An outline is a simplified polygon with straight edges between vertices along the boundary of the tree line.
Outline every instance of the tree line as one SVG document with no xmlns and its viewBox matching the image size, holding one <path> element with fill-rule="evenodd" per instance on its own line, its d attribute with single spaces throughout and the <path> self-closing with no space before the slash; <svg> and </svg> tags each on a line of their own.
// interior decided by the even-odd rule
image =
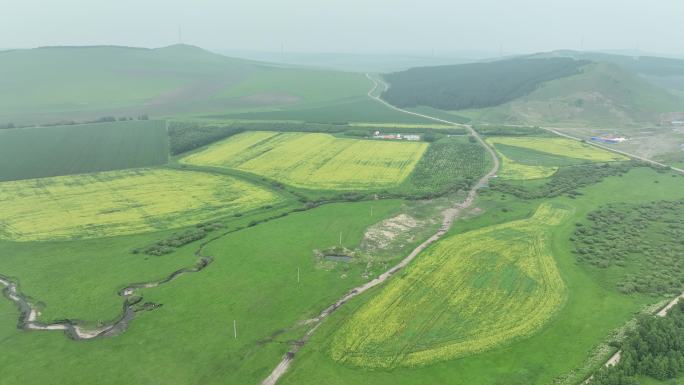
<svg viewBox="0 0 684 385">
<path fill-rule="evenodd" d="M 599 370 L 590 381 L 590 385 L 639 385 L 638 376 L 648 376 L 662 381 L 676 378 L 684 374 L 684 302 L 681 301 L 671 309 L 665 317 L 645 316 L 638 319 L 636 328 L 628 334 L 623 342 L 616 345 L 621 349 L 621 360 L 617 365 Z"/>
</svg>

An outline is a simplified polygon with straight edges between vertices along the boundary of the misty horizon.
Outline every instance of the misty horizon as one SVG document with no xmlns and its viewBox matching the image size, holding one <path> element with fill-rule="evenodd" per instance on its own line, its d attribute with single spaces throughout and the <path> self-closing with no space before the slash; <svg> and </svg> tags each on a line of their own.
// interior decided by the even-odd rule
<svg viewBox="0 0 684 385">
<path fill-rule="evenodd" d="M 675 37 L 684 13 L 684 3 L 674 0 L 656 2 L 611 0 L 596 4 L 588 0 L 550 2 L 535 0 L 519 0 L 503 3 L 493 0 L 477 2 L 429 0 L 418 5 L 407 1 L 378 0 L 371 5 L 358 1 L 335 1 L 323 3 L 300 0 L 283 3 L 263 0 L 227 5 L 219 1 L 207 0 L 189 4 L 155 1 L 144 5 L 128 0 L 115 3 L 71 0 L 45 4 L 39 1 L 8 0 L 3 10 L 7 21 L 0 26 L 0 48 L 9 49 L 55 46 L 108 45 L 157 48 L 182 42 L 214 51 L 250 51 L 279 53 L 413 54 L 443 56 L 468 52 L 492 56 L 525 54 L 566 49 L 597 52 L 622 51 L 681 57 L 684 53 Z"/>
</svg>

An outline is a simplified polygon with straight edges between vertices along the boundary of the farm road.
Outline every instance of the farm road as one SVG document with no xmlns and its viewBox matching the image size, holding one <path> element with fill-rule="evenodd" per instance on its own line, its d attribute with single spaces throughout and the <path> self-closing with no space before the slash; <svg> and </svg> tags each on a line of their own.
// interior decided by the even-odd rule
<svg viewBox="0 0 684 385">
<path fill-rule="evenodd" d="M 452 207 L 443 211 L 443 221 L 437 232 L 418 246 L 406 257 L 397 264 L 372 280 L 351 290 L 331 305 L 325 309 L 316 317 L 305 322 L 308 325 L 312 325 L 303 338 L 294 344 L 267 378 L 261 382 L 261 385 L 275 385 L 289 367 L 296 354 L 305 344 L 324 320 L 336 310 L 347 302 L 374 287 L 386 281 L 410 263 L 417 255 L 446 234 L 462 211 L 472 206 L 476 198 L 479 188 L 488 184 L 489 180 L 497 174 L 500 165 L 498 157 L 494 151 L 471 126 L 457 123 L 423 114 L 401 109 L 386 102 L 376 93 L 380 87 L 387 89 L 386 83 L 367 74 L 368 79 L 373 83 L 373 87 L 368 93 L 368 97 L 384 105 L 389 108 L 403 113 L 421 117 L 438 122 L 455 126 L 466 128 L 475 139 L 486 149 L 493 160 L 493 168 L 475 184 L 469 191 L 464 201 L 457 203 Z"/>
</svg>

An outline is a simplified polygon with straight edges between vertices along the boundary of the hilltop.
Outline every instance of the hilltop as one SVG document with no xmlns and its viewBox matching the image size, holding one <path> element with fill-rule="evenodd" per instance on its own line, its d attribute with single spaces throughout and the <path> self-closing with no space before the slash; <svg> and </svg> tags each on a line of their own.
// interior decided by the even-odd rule
<svg viewBox="0 0 684 385">
<path fill-rule="evenodd" d="M 633 63 L 616 55 L 599 54 L 593 55 L 574 55 L 556 52 L 493 62 L 448 66 L 418 68 L 384 76 L 391 86 L 383 96 L 389 102 L 407 107 L 425 106 L 449 111 L 478 123 L 607 127 L 653 125 L 659 123 L 662 113 L 682 110 L 684 105 L 676 90 L 662 87 L 660 83 L 674 79 L 680 72 L 679 61 L 672 59 L 648 58 Z M 600 61 L 606 57 L 614 60 Z"/>
<path fill-rule="evenodd" d="M 155 49 L 113 46 L 48 47 L 0 52 L 0 72 L 4 74 L 0 91 L 0 122 L 11 122 L 25 124 L 92 119 L 105 115 L 134 116 L 141 114 L 172 116 L 187 114 L 210 113 L 302 105 L 366 94 L 369 81 L 359 74 L 290 68 L 255 61 L 226 57 L 194 46 L 178 44 Z"/>
<path fill-rule="evenodd" d="M 519 124 L 548 125 L 570 125 L 608 127 L 650 125 L 658 123 L 661 113 L 682 109 L 682 102 L 680 98 L 615 64 L 602 62 L 589 64 L 583 67 L 579 74 L 546 82 L 529 94 L 499 106 L 477 110 L 459 111 L 461 115 L 468 116 L 477 121 Z"/>
</svg>

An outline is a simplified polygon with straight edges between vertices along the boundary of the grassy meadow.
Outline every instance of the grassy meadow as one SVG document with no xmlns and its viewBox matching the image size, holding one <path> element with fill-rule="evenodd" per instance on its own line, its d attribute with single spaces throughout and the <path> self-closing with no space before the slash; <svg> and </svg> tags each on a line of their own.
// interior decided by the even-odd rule
<svg viewBox="0 0 684 385">
<path fill-rule="evenodd" d="M 57 384 L 74 382 L 107 385 L 120 384 L 123 377 L 127 382 L 151 384 L 186 384 L 201 380 L 202 384 L 259 383 L 288 348 L 288 341 L 301 336 L 305 329 L 291 326 L 314 315 L 353 286 L 363 281 L 363 265 L 342 263 L 334 266 L 321 266 L 314 256 L 314 249 L 324 249 L 338 244 L 341 231 L 343 246 L 354 247 L 359 244 L 367 227 L 394 214 L 401 205 L 400 201 L 385 200 L 373 202 L 332 204 L 251 227 L 225 236 L 207 245 L 202 253 L 214 256 L 214 262 L 202 272 L 185 276 L 163 286 L 143 291 L 144 300 L 163 305 L 155 310 L 138 314 L 128 331 L 117 337 L 76 343 L 57 332 L 25 332 L 16 329 L 18 313 L 7 300 L 0 303 L 0 337 L 5 355 L 2 360 L 3 384 Z M 137 235 L 117 238 L 112 241 L 94 240 L 58 243 L 21 244 L 0 242 L 3 254 L 17 256 L 0 262 L 0 269 L 18 277 L 24 291 L 34 299 L 45 303 L 42 316 L 51 319 L 68 316 L 80 319 L 107 317 L 120 310 L 121 299 L 114 292 L 132 280 L 154 279 L 194 260 L 194 245 L 162 257 L 147 257 L 126 253 L 126 245 L 150 241 Z M 233 335 L 233 320 L 237 320 L 238 338 Z M 374 216 L 368 215 L 372 204 Z M 106 247 L 114 250 L 97 251 Z M 297 283 L 297 269 L 301 279 Z M 53 359 L 57 356 L 69 359 Z"/>
<path fill-rule="evenodd" d="M 427 148 L 427 144 L 418 142 L 400 142 L 378 141 L 338 138 L 328 134 L 317 134 L 262 132 L 246 132 L 210 146 L 205 150 L 194 153 L 182 158 L 179 162 L 193 165 L 232 168 L 268 177 L 283 183 L 297 187 L 316 189 L 345 190 L 372 189 L 399 185 L 409 176 Z"/>
<path fill-rule="evenodd" d="M 523 200 L 496 192 L 485 193 L 478 201 L 478 207 L 484 210 L 483 214 L 456 223 L 450 234 L 467 234 L 474 231 L 487 231 L 503 224 L 531 218 L 542 202 L 567 208 L 569 216 L 551 232 L 546 246 L 554 260 L 566 291 L 567 296 L 552 318 L 532 335 L 495 346 L 486 351 L 449 360 L 419 366 L 367 369 L 335 360 L 336 336 L 350 323 L 382 299 L 385 291 L 393 285 L 392 281 L 349 303 L 339 310 L 322 325 L 307 346 L 299 353 L 290 370 L 284 377 L 283 384 L 314 384 L 323 381 L 332 384 L 362 383 L 367 384 L 426 384 L 441 383 L 477 385 L 512 384 L 579 384 L 613 352 L 610 347 L 603 344 L 614 330 L 621 327 L 647 304 L 661 301 L 663 297 L 635 294 L 627 295 L 619 293 L 605 278 L 605 271 L 598 267 L 578 263 L 570 239 L 575 229 L 575 222 L 582 222 L 587 214 L 597 208 L 613 202 L 642 203 L 665 199 L 681 199 L 684 195 L 684 178 L 668 173 L 659 173 L 647 168 L 637 168 L 621 177 L 610 177 L 602 182 L 582 189 L 582 195 L 574 198 L 560 197 L 544 200 Z M 489 276 L 496 265 L 488 261 L 482 265 L 481 280 Z M 445 247 L 438 243 L 426 251 L 426 256 Z M 407 272 L 398 279 L 406 279 L 411 274 Z M 423 285 L 436 283 L 427 280 Z"/>
<path fill-rule="evenodd" d="M 463 127 L 446 126 L 388 108 L 365 95 L 373 84 L 362 74 L 284 67 L 224 57 L 188 45 L 149 50 L 123 47 L 52 48 L 0 51 L 0 72 L 11 74 L 0 91 L 0 123 L 28 124 L 148 114 L 190 124 L 169 128 L 162 119 L 0 130 L 0 274 L 13 280 L 38 310 L 38 322 L 74 321 L 88 327 L 100 326 L 121 316 L 123 300 L 118 291 L 131 284 L 159 280 L 208 256 L 213 261 L 203 270 L 136 293 L 153 310 L 137 312 L 127 331 L 117 336 L 77 342 L 56 331 L 37 332 L 18 329 L 19 310 L 8 300 L 0 300 L 0 371 L 3 385 L 62 384 L 120 385 L 259 384 L 309 328 L 306 322 L 355 287 L 381 274 L 441 227 L 441 211 L 457 202 L 494 164 L 488 153 Z M 463 211 L 447 234 L 386 282 L 351 300 L 326 319 L 299 352 L 278 385 L 433 385 L 579 385 L 615 350 L 610 344 L 616 332 L 643 310 L 666 299 L 681 281 L 681 208 L 661 201 L 684 199 L 684 178 L 670 172 L 640 166 L 608 151 L 523 127 L 497 137 L 498 126 L 482 126 L 502 162 L 498 177 L 479 190 L 475 206 Z M 457 95 L 459 111 L 444 111 L 411 102 L 413 110 L 460 122 L 626 124 L 651 121 L 653 111 L 676 105 L 667 93 L 607 64 L 573 64 L 550 79 L 531 72 L 527 91 L 507 82 L 517 98 L 498 99 L 496 87 Z M 424 142 L 368 140 L 373 130 L 422 133 Z M 343 250 L 343 260 L 328 259 L 328 253 Z M 589 86 L 601 89 L 600 96 L 586 93 Z M 422 97 L 440 98 L 430 87 Z M 201 230 L 201 238 L 178 241 Z"/>
<path fill-rule="evenodd" d="M 24 180 L 0 183 L 0 211 L 4 213 L 0 226 L 0 238 L 17 241 L 103 237 L 188 226 L 218 217 L 251 211 L 267 205 L 275 205 L 283 200 L 277 194 L 250 183 L 227 176 L 162 169 L 136 169 L 130 170 Z"/>
<path fill-rule="evenodd" d="M 142 120 L 46 127 L 5 129 L 0 131 L 0 181 L 35 178 L 131 168 L 163 165 L 169 160 L 169 146 L 165 121 L 156 121 Z"/>
<path fill-rule="evenodd" d="M 64 120 L 90 120 L 105 116 L 137 116 L 143 114 L 167 117 L 190 117 L 244 113 L 260 114 L 269 111 L 275 114 L 290 110 L 312 111 L 304 114 L 314 119 L 331 119 L 335 121 L 348 121 L 350 113 L 379 122 L 393 122 L 395 118 L 421 123 L 422 119 L 406 119 L 401 113 L 387 109 L 365 97 L 372 84 L 363 74 L 281 66 L 222 56 L 191 45 L 176 44 L 168 47 L 153 49 L 110 46 L 76 47 L 47 47 L 32 49 L 7 50 L 0 52 L 0 72 L 7 75 L 0 91 L 0 123 L 35 124 L 58 122 Z M 345 106 L 341 112 L 336 105 Z"/>
</svg>

